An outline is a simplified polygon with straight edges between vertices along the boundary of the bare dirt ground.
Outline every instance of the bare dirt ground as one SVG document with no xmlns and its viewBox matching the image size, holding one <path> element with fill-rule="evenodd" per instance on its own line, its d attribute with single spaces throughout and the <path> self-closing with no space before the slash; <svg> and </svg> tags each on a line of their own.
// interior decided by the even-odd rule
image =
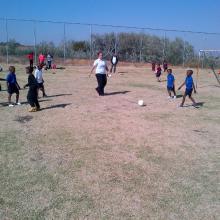
<svg viewBox="0 0 220 220">
<path fill-rule="evenodd" d="M 119 73 L 109 78 L 106 90 L 107 95 L 103 97 L 98 97 L 95 91 L 96 83 L 95 77 L 88 78 L 89 66 L 67 66 L 65 70 L 45 71 L 45 86 L 48 97 L 39 99 L 42 111 L 29 114 L 26 99 L 27 90 L 21 90 L 20 101 L 24 104 L 10 108 L 6 105 L 7 97 L 7 91 L 0 91 L 0 176 L 0 219 L 156 219 L 219 219 L 220 201 L 219 175 L 220 111 L 220 88 L 211 72 L 207 70 L 201 71 L 198 84 L 198 94 L 193 96 L 200 104 L 199 108 L 192 107 L 188 99 L 184 108 L 178 108 L 183 90 L 179 92 L 177 100 L 167 100 L 166 81 L 158 83 L 150 70 L 143 67 L 122 66 L 118 68 Z M 27 76 L 24 72 L 24 66 L 16 65 L 18 82 L 22 87 L 26 82 Z M 185 70 L 174 68 L 177 87 L 181 84 L 185 77 Z M 137 105 L 138 99 L 143 99 L 147 106 L 141 107 Z M 0 73 L 0 77 L 5 77 L 5 73 Z M 166 80 L 165 74 L 161 77 Z M 4 90 L 5 85 L 1 82 Z"/>
</svg>

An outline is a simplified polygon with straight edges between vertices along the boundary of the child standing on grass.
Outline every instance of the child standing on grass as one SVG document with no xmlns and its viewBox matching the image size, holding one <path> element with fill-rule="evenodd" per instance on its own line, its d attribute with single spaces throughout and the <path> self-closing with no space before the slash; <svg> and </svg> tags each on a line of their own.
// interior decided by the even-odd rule
<svg viewBox="0 0 220 220">
<path fill-rule="evenodd" d="M 186 88 L 185 92 L 183 96 L 182 103 L 181 102 L 180 107 L 183 107 L 185 100 L 185 99 L 188 95 L 191 101 L 192 101 L 194 106 L 196 106 L 196 102 L 195 101 L 192 97 L 192 93 L 193 89 L 195 94 L 196 92 L 196 91 L 192 76 L 193 74 L 193 70 L 187 70 L 186 75 L 186 77 L 185 82 L 177 89 L 180 90 L 185 84 Z"/>
<path fill-rule="evenodd" d="M 173 98 L 176 99 L 175 84 L 175 79 L 173 74 L 172 73 L 172 69 L 167 69 L 167 86 L 168 96 L 169 94 L 168 98 L 172 98 L 172 91 L 174 95 Z"/>
<path fill-rule="evenodd" d="M 41 90 L 43 94 L 43 97 L 47 97 L 46 93 L 45 92 L 44 83 L 43 76 L 42 67 L 43 69 L 43 64 L 39 64 L 37 67 L 37 69 L 35 71 L 35 77 L 37 81 L 38 85 L 38 94 L 40 89 Z"/>
<path fill-rule="evenodd" d="M 15 68 L 14 66 L 10 66 L 9 68 L 9 72 L 6 78 L 7 87 L 8 91 L 8 99 L 9 107 L 13 107 L 14 106 L 11 101 L 11 97 L 13 93 L 16 93 L 16 105 L 22 105 L 18 102 L 19 100 L 19 94 L 20 86 L 18 84 L 16 79 Z"/>
<path fill-rule="evenodd" d="M 29 74 L 28 78 L 28 82 L 24 87 L 24 88 L 29 87 L 29 90 L 27 95 L 27 99 L 31 107 L 29 110 L 29 112 L 35 112 L 40 110 L 40 106 L 38 100 L 38 85 L 34 75 L 33 74 L 33 68 L 31 67 L 26 67 L 26 73 Z"/>
<path fill-rule="evenodd" d="M 162 68 L 161 70 L 160 64 L 157 64 L 157 67 L 155 75 L 156 74 L 157 81 L 160 82 L 161 80 L 160 79 Z"/>
</svg>

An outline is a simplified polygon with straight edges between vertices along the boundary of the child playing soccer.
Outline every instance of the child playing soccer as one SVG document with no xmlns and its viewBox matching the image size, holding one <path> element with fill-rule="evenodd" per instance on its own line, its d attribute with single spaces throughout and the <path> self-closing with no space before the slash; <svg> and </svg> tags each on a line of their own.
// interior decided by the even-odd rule
<svg viewBox="0 0 220 220">
<path fill-rule="evenodd" d="M 156 74 L 157 81 L 160 82 L 161 80 L 160 79 L 162 68 L 161 70 L 160 64 L 157 64 L 157 67 L 155 75 Z"/>
<path fill-rule="evenodd" d="M 16 105 L 22 105 L 18 102 L 19 98 L 19 94 L 20 86 L 18 84 L 16 79 L 15 68 L 14 66 L 10 66 L 9 68 L 9 72 L 6 78 L 6 80 L 8 91 L 8 99 L 9 107 L 13 107 L 14 106 L 11 101 L 11 97 L 13 93 L 16 93 Z"/>
<path fill-rule="evenodd" d="M 34 75 L 33 74 L 33 68 L 31 67 L 26 67 L 26 73 L 29 74 L 28 78 L 28 82 L 24 87 L 24 88 L 29 87 L 29 90 L 27 95 L 27 99 L 31 107 L 29 110 L 29 112 L 35 112 L 40 110 L 40 106 L 38 100 L 38 85 Z"/>
<path fill-rule="evenodd" d="M 173 74 L 172 73 L 172 69 L 167 69 L 167 89 L 169 97 L 167 98 L 172 98 L 172 96 L 171 92 L 173 92 L 174 95 L 173 98 L 176 99 L 175 84 L 175 79 Z"/>
<path fill-rule="evenodd" d="M 47 94 L 46 96 L 44 85 L 43 74 L 42 67 L 43 69 L 43 64 L 39 64 L 37 67 L 37 69 L 35 71 L 35 77 L 37 81 L 38 85 L 38 94 L 40 89 L 41 90 L 43 94 L 43 97 L 47 97 Z"/>
<path fill-rule="evenodd" d="M 192 97 L 192 93 L 193 89 L 195 94 L 196 92 L 196 91 L 192 76 L 193 74 L 193 70 L 187 70 L 186 75 L 187 75 L 185 81 L 178 89 L 179 91 L 185 84 L 186 88 L 185 92 L 183 96 L 182 103 L 181 102 L 180 107 L 183 107 L 185 100 L 185 99 L 188 95 L 190 99 L 193 103 L 193 106 L 196 106 L 196 102 L 195 101 Z"/>
</svg>

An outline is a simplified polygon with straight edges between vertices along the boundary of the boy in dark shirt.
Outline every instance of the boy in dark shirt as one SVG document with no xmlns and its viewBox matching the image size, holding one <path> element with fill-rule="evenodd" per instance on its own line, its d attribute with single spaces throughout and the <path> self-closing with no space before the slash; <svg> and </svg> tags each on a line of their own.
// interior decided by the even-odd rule
<svg viewBox="0 0 220 220">
<path fill-rule="evenodd" d="M 186 88 L 185 92 L 183 96 L 182 103 L 181 102 L 180 107 L 183 107 L 185 100 L 185 99 L 188 95 L 191 101 L 192 101 L 194 106 L 196 106 L 196 102 L 195 101 L 192 97 L 192 93 L 193 89 L 195 94 L 196 92 L 196 91 L 192 76 L 193 74 L 193 70 L 187 70 L 186 75 L 187 75 L 185 81 L 178 89 L 179 91 L 185 84 Z"/>
<path fill-rule="evenodd" d="M 163 61 L 163 66 L 164 72 L 166 72 L 168 68 L 168 64 L 166 60 Z"/>
<path fill-rule="evenodd" d="M 29 74 L 28 78 L 28 82 L 24 87 L 24 88 L 29 87 L 29 90 L 27 95 L 27 99 L 31 107 L 29 110 L 29 112 L 35 112 L 40 110 L 40 106 L 38 100 L 38 85 L 34 75 L 33 74 L 33 68 L 31 67 L 26 67 L 26 73 Z"/>
</svg>

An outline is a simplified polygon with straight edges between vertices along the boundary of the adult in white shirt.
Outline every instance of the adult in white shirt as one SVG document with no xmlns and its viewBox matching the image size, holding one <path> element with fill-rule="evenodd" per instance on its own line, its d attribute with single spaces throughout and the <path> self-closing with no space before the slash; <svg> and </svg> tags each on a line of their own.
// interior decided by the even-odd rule
<svg viewBox="0 0 220 220">
<path fill-rule="evenodd" d="M 96 90 L 99 95 L 100 96 L 104 96 L 104 89 L 107 83 L 107 77 L 108 67 L 106 61 L 103 60 L 103 56 L 102 52 L 99 52 L 98 55 L 98 59 L 95 60 L 92 68 L 91 73 L 92 74 L 94 69 L 96 69 L 96 71 L 95 71 L 98 84 L 98 88 L 97 86 Z"/>
<path fill-rule="evenodd" d="M 42 72 L 43 65 L 41 64 L 39 64 L 36 69 L 35 72 L 34 76 L 35 76 L 38 86 L 38 94 L 40 89 L 41 90 L 43 94 L 43 97 L 47 97 L 46 93 L 45 92 L 44 84 L 43 75 L 43 70 Z"/>
</svg>

